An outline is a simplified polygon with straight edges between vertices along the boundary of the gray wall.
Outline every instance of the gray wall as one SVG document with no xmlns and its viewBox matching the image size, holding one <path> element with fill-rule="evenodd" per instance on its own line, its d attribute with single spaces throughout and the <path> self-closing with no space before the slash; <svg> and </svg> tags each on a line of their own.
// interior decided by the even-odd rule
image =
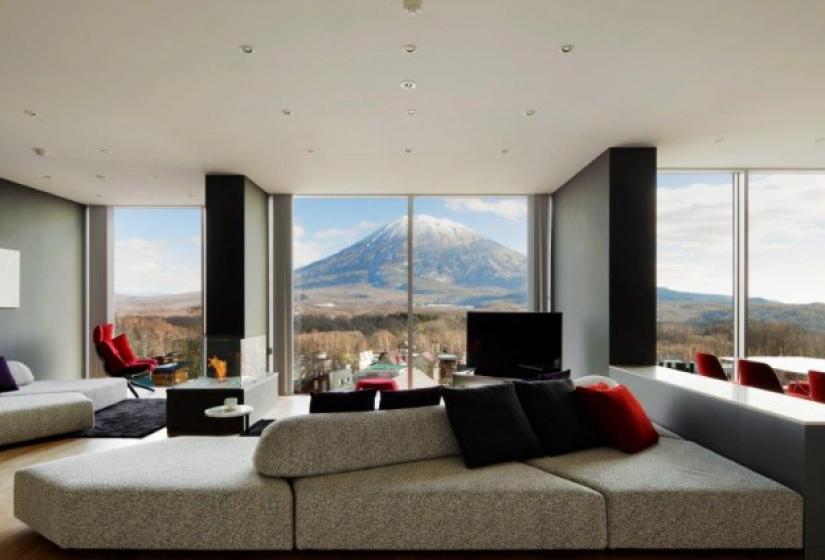
<svg viewBox="0 0 825 560">
<path fill-rule="evenodd" d="M 84 377 L 84 232 L 85 209 L 82 205 L 26 187 L 0 179 L 0 247 L 21 251 L 21 306 L 17 309 L 0 309 L 0 355 L 29 364 L 37 379 L 71 379 Z"/>
<path fill-rule="evenodd" d="M 244 190 L 244 289 L 245 297 L 244 330 L 246 336 L 266 335 L 268 322 L 268 221 L 267 194 L 250 180 L 245 178 Z"/>
<path fill-rule="evenodd" d="M 607 374 L 609 365 L 609 227 L 610 223 L 609 198 L 609 152 L 605 152 L 554 193 L 552 207 L 552 263 L 551 270 L 553 311 L 563 312 L 563 364 L 575 377 L 593 374 Z"/>
</svg>

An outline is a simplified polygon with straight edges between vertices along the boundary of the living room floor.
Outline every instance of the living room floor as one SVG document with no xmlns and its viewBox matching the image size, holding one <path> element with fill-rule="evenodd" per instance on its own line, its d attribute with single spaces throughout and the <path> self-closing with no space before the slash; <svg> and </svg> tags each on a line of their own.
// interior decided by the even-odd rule
<svg viewBox="0 0 825 560">
<path fill-rule="evenodd" d="M 141 439 L 54 438 L 23 445 L 0 448 L 0 560 L 78 559 L 101 559 L 110 558 L 147 559 L 222 558 L 226 557 L 258 559 L 269 558 L 342 558 L 351 559 L 367 557 L 374 559 L 418 558 L 437 559 L 472 558 L 495 560 L 509 558 L 529 559 L 544 558 L 598 559 L 647 560 L 669 559 L 690 560 L 696 559 L 729 560 L 741 559 L 800 560 L 803 556 L 801 552 L 730 552 L 726 551 L 710 552 L 615 551 L 573 552 L 398 552 L 261 552 L 257 553 L 122 551 L 64 551 L 36 533 L 13 516 L 13 487 L 15 471 L 29 465 L 75 455 L 104 451 L 168 437 L 164 429 Z M 265 416 L 273 418 L 282 418 L 307 413 L 310 399 L 306 396 L 278 397 L 277 408 Z M 147 397 L 162 398 L 166 395 L 162 389 Z"/>
</svg>

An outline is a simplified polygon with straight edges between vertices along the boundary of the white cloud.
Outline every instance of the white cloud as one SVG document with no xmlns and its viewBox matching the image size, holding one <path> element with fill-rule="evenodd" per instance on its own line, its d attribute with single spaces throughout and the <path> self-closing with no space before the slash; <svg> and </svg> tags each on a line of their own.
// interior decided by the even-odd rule
<svg viewBox="0 0 825 560">
<path fill-rule="evenodd" d="M 348 228 L 329 228 L 320 230 L 308 236 L 306 230 L 301 224 L 293 224 L 293 268 L 299 268 L 328 256 L 344 248 L 378 227 L 375 223 L 363 220 Z"/>
<path fill-rule="evenodd" d="M 825 286 L 821 281 L 825 271 L 825 174 L 781 174 L 765 175 L 751 174 L 749 187 L 750 263 L 749 279 L 751 296 L 791 302 L 825 301 Z M 730 183 L 697 183 L 675 188 L 657 189 L 658 285 L 680 290 L 713 293 L 730 294 L 732 290 L 733 250 L 733 195 Z"/>
<path fill-rule="evenodd" d="M 506 198 L 498 199 L 480 198 L 446 197 L 444 204 L 446 209 L 456 212 L 475 212 L 492 214 L 510 220 L 515 221 L 525 216 L 527 212 L 527 205 L 525 200 L 516 198 Z"/>
<path fill-rule="evenodd" d="M 175 255 L 168 240 L 150 240 L 139 237 L 116 240 L 114 249 L 115 263 L 115 293 L 120 294 L 141 295 L 183 293 L 201 291 L 201 276 L 199 252 L 195 252 L 192 258 L 183 259 Z"/>
</svg>

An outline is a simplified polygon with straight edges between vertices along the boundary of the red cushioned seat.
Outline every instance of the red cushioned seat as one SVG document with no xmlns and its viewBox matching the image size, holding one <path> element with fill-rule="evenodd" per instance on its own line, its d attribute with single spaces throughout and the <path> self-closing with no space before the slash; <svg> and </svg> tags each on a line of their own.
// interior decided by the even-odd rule
<svg viewBox="0 0 825 560">
<path fill-rule="evenodd" d="M 699 375 L 725 381 L 728 380 L 727 376 L 724 371 L 719 360 L 715 355 L 697 352 L 695 354 L 695 359 L 697 370 Z"/>
<path fill-rule="evenodd" d="M 809 398 L 813 401 L 825 403 L 825 372 L 811 370 L 808 372 Z"/>
<path fill-rule="evenodd" d="M 394 379 L 384 378 L 362 378 L 356 382 L 356 390 L 373 389 L 384 391 L 398 391 L 398 385 Z"/>
<path fill-rule="evenodd" d="M 737 362 L 739 383 L 746 386 L 762 389 L 768 391 L 780 393 L 784 393 L 784 390 L 773 368 L 764 363 L 743 359 L 739 359 Z"/>
</svg>

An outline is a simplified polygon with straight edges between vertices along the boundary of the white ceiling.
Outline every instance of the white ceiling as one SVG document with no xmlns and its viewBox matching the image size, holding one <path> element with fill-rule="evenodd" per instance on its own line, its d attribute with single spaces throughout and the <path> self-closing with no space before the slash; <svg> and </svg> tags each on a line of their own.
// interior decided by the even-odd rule
<svg viewBox="0 0 825 560">
<path fill-rule="evenodd" d="M 83 202 L 101 204 L 190 204 L 202 202 L 204 172 L 244 173 L 272 193 L 524 193 L 553 190 L 608 146 L 657 145 L 661 167 L 728 167 L 825 168 L 825 124 L 825 1 L 757 0 L 425 0 L 420 15 L 405 14 L 399 0 L 0 0 L 0 176 Z M 415 79 L 418 89 L 404 92 L 398 83 Z M 417 53 L 403 53 L 404 43 L 417 43 Z M 242 54 L 239 45 L 254 44 L 255 54 Z M 576 46 L 570 55 L 558 51 L 565 42 Z M 33 146 L 47 149 L 45 158 L 34 154 Z"/>
</svg>

